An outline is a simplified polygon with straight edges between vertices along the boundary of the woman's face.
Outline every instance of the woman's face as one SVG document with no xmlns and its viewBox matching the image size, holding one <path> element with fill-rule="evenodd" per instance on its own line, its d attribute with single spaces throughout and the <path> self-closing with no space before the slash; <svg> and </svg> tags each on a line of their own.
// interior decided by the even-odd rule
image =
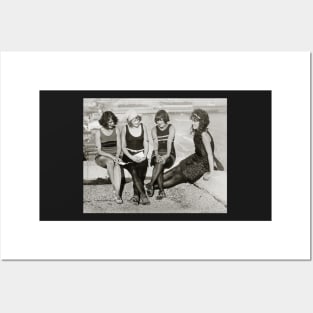
<svg viewBox="0 0 313 313">
<path fill-rule="evenodd" d="M 199 120 L 194 118 L 192 120 L 192 127 L 195 131 L 196 130 L 199 128 Z"/>
<path fill-rule="evenodd" d="M 139 127 L 140 123 L 140 119 L 138 116 L 132 119 L 130 124 L 131 124 L 132 127 L 137 127 L 135 128 Z"/>
<path fill-rule="evenodd" d="M 157 123 L 158 127 L 162 129 L 162 128 L 166 127 L 166 124 L 163 119 L 158 119 L 156 123 Z"/>
<path fill-rule="evenodd" d="M 108 123 L 107 121 L 108 129 L 113 129 L 115 126 L 114 121 L 111 119 L 109 119 Z"/>
</svg>

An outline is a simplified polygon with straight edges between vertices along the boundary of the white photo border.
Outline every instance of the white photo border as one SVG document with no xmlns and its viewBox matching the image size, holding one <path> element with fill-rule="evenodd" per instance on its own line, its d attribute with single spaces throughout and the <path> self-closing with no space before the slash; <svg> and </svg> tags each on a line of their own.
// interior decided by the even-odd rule
<svg viewBox="0 0 313 313">
<path fill-rule="evenodd" d="M 310 227 L 311 216 L 310 203 L 310 146 L 310 116 L 310 52 L 2 52 L 1 57 L 1 259 L 12 259 L 113 260 L 264 260 L 311 260 Z M 272 222 L 202 221 L 126 221 L 39 222 L 39 90 L 272 90 Z M 21 166 L 21 152 L 23 156 L 23 165 Z"/>
</svg>

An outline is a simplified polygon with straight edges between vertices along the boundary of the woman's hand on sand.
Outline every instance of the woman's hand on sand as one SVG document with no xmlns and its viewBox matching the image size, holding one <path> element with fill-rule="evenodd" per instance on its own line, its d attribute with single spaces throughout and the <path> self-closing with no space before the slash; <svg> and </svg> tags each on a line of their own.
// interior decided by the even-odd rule
<svg viewBox="0 0 313 313">
<path fill-rule="evenodd" d="M 212 173 L 210 172 L 206 172 L 205 174 L 204 172 L 203 179 L 204 180 L 206 181 L 209 180 L 209 178 L 210 178 Z"/>
</svg>

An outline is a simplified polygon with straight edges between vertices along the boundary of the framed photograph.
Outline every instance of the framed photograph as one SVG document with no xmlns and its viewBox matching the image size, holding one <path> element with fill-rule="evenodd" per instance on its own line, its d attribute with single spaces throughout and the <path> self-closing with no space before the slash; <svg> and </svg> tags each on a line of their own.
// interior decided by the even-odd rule
<svg viewBox="0 0 313 313">
<path fill-rule="evenodd" d="M 295 155 L 301 155 L 301 163 L 310 168 L 310 150 L 308 145 L 290 149 L 300 135 L 303 141 L 310 139 L 310 53 L 70 53 L 2 53 L 1 58 L 1 91 L 2 115 L 14 117 L 14 125 L 27 125 L 27 140 L 19 141 L 19 149 L 23 152 L 23 164 L 16 177 L 6 164 L 20 165 L 18 154 L 7 153 L 16 144 L 5 135 L 1 148 L 6 152 L 2 162 L 3 173 L 7 183 L 3 189 L 1 229 L 2 259 L 195 259 L 208 260 L 261 259 L 310 259 L 310 214 L 309 171 L 297 170 Z M 2 118 L 3 125 L 10 130 L 10 138 L 20 138 L 25 128 L 13 127 L 9 120 Z M 20 196 L 15 196 L 15 188 L 19 188 Z M 288 64 L 289 76 L 283 72 Z M 290 224 L 295 231 L 290 234 Z"/>
<path fill-rule="evenodd" d="M 40 186 L 42 195 L 58 189 L 58 194 L 62 194 L 63 204 L 51 196 L 41 196 L 40 209 L 40 220 L 224 220 L 271 220 L 271 91 L 113 91 L 40 91 L 40 160 L 47 160 L 51 157 L 50 150 L 51 145 L 58 146 L 63 153 L 53 162 L 41 162 Z M 247 128 L 254 134 L 254 141 L 249 144 L 254 154 L 253 158 L 248 158 L 245 143 L 250 135 Z M 254 108 L 260 118 L 245 120 L 245 114 L 249 113 L 251 103 L 255 103 Z M 260 164 L 262 170 L 258 175 L 258 180 L 251 184 L 255 179 L 250 170 L 256 164 Z M 143 159 L 137 162 L 131 156 L 141 152 Z M 253 202 L 255 198 L 260 199 L 252 211 L 248 201 Z M 138 118 L 137 126 L 132 126 L 130 119 Z M 236 172 L 241 177 L 240 181 L 242 188 L 238 191 L 238 180 Z M 228 172 L 228 152 L 232 155 Z M 69 180 L 75 197 L 68 190 Z M 49 108 L 53 106 L 56 110 L 54 115 Z M 64 179 L 60 181 L 60 169 Z M 62 110 L 62 120 L 58 117 Z M 157 156 L 162 161 L 157 164 Z M 58 119 L 57 128 L 54 121 Z M 165 162 L 161 156 L 167 157 Z M 162 115 L 162 120 L 156 120 Z"/>
</svg>

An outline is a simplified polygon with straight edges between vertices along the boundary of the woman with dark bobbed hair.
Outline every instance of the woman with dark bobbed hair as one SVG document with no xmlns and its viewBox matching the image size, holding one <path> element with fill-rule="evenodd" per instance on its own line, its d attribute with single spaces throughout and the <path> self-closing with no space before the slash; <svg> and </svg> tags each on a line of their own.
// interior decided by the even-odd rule
<svg viewBox="0 0 313 313">
<path fill-rule="evenodd" d="M 193 137 L 195 148 L 195 153 L 182 160 L 179 164 L 167 172 L 163 176 L 163 188 L 170 188 L 182 183 L 193 183 L 203 176 L 203 180 L 208 180 L 210 175 L 216 170 L 224 170 L 222 165 L 214 155 L 214 143 L 212 135 L 209 132 L 207 128 L 209 124 L 209 116 L 207 112 L 201 109 L 195 109 L 191 115 Z M 154 189 L 158 189 L 158 185 L 154 184 Z"/>
<path fill-rule="evenodd" d="M 172 124 L 168 123 L 170 119 L 168 113 L 164 110 L 160 110 L 156 113 L 154 121 L 157 125 L 151 129 L 151 134 L 152 136 L 154 149 L 152 153 L 150 165 L 153 166 L 153 170 L 152 175 L 151 182 L 146 185 L 147 192 L 148 196 L 152 197 L 154 193 L 154 183 L 157 182 L 159 190 L 159 194 L 155 199 L 160 200 L 167 196 L 166 195 L 163 189 L 163 175 L 164 169 L 167 169 L 173 166 L 176 158 L 176 154 L 174 146 L 175 130 L 174 126 Z"/>
<path fill-rule="evenodd" d="M 120 193 L 121 185 L 121 169 L 119 163 L 121 161 L 120 157 L 121 151 L 120 130 L 116 127 L 118 120 L 114 113 L 110 111 L 105 111 L 100 118 L 99 123 L 101 126 L 100 130 L 96 132 L 96 136 L 95 136 L 98 153 L 95 159 L 96 164 L 104 168 L 107 168 L 108 174 L 112 184 L 113 188 L 113 192 L 115 201 L 119 204 L 123 203 Z"/>
</svg>

